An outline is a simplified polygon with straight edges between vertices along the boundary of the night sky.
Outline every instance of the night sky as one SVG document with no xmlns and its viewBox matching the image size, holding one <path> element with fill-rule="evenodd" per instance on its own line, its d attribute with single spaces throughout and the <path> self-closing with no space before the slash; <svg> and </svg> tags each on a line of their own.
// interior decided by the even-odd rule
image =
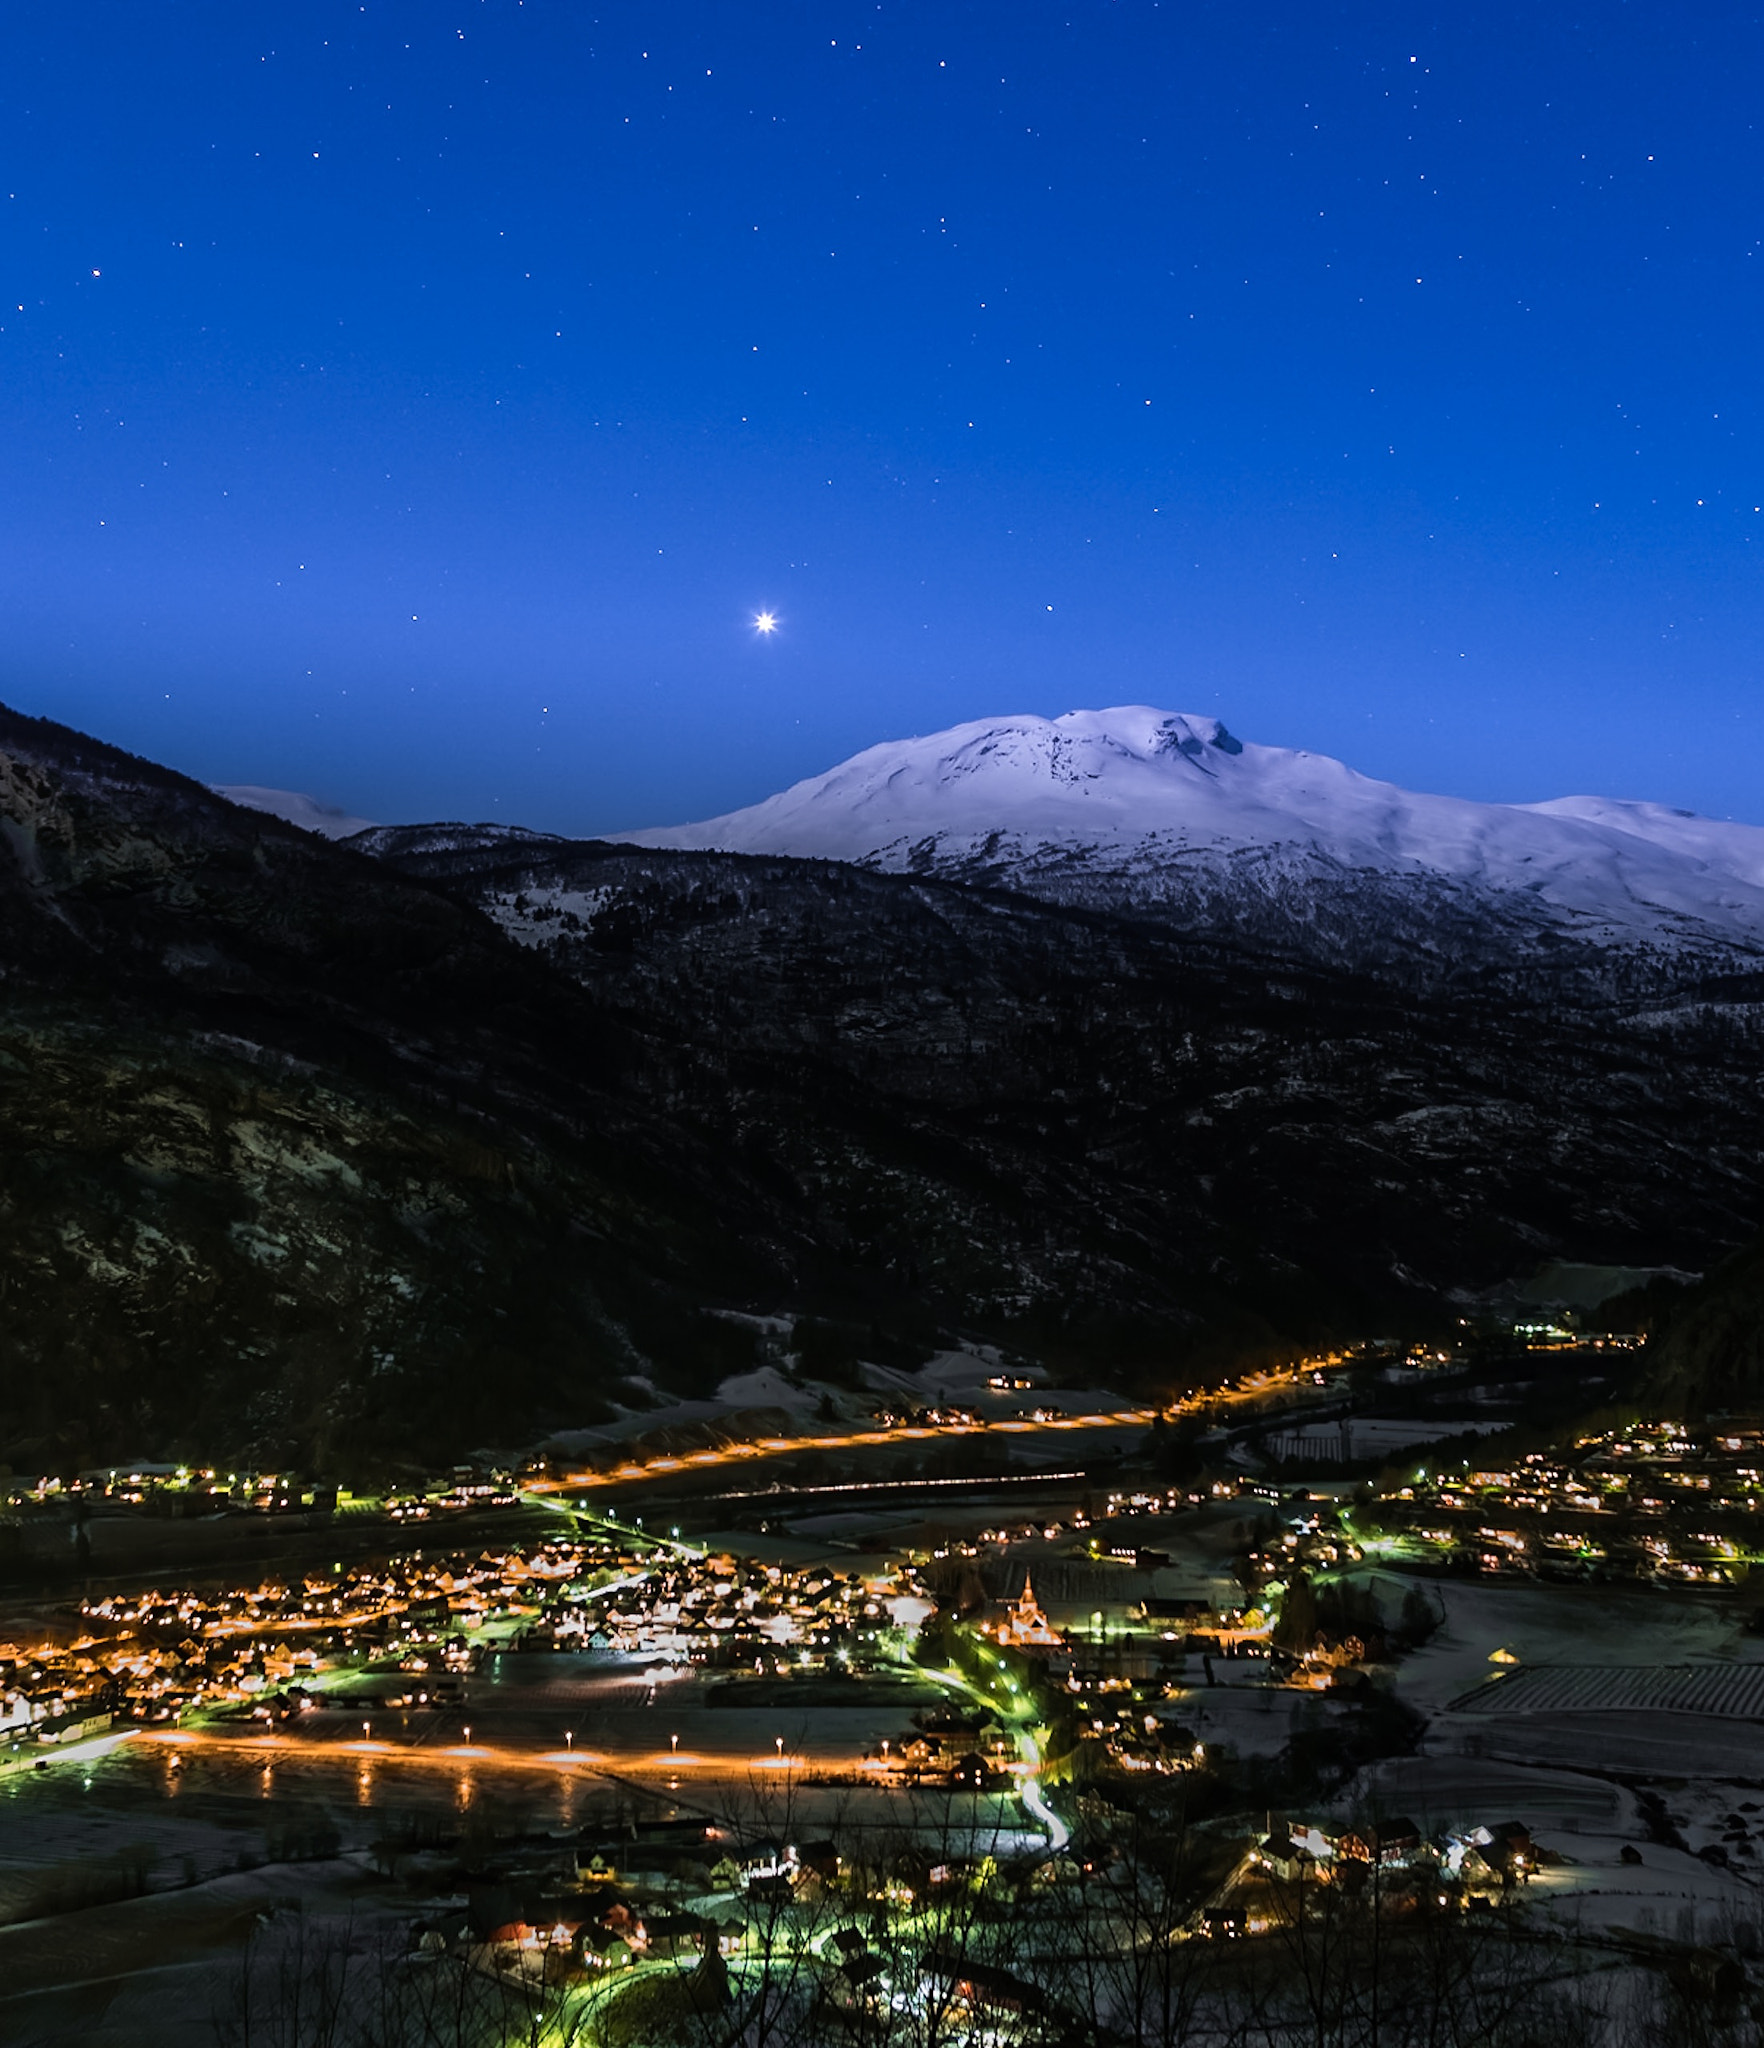
<svg viewBox="0 0 1764 2048">
<path fill-rule="evenodd" d="M 0 694 L 211 779 L 299 787 L 373 818 L 500 817 L 576 832 L 702 816 L 748 801 L 876 740 L 994 713 L 1138 701 L 1218 714 L 1247 738 L 1320 749 L 1412 786 L 1517 801 L 1588 789 L 1764 821 L 1763 31 L 1752 9 L 1640 5 L 1407 8 L 957 0 L 589 6 L 558 0 L 64 5 L 8 8 L 0 50 Z"/>
</svg>

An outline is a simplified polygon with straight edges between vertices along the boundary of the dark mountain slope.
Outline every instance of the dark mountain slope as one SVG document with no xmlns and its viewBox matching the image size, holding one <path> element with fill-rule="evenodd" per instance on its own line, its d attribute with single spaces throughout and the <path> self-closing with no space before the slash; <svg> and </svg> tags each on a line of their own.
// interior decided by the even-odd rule
<svg viewBox="0 0 1764 2048">
<path fill-rule="evenodd" d="M 161 1451 L 317 1459 L 441 1453 L 594 1418 L 617 1376 L 649 1363 L 673 1386 L 698 1385 L 739 1363 L 740 1333 L 705 1309 L 805 1310 L 910 1340 L 959 1328 L 1160 1388 L 1245 1342 L 1358 1330 L 1555 1257 L 1701 1267 L 1764 1214 L 1761 1014 L 1755 991 L 1666 988 L 1646 1009 L 1552 993 L 1429 997 L 1242 947 L 1228 926 L 1203 938 L 1072 907 L 821 862 L 653 852 L 451 827 L 376 833 L 338 848 L 63 729 L 0 712 L 0 1454 L 19 1467 Z"/>
<path fill-rule="evenodd" d="M 1758 1239 L 1726 1261 L 1701 1284 L 1660 1308 L 1656 1341 L 1649 1346 L 1643 1395 L 1667 1413 L 1698 1419 L 1723 1411 L 1757 1409 L 1764 1403 L 1764 1239 Z"/>
<path fill-rule="evenodd" d="M 1571 1243 L 1590 1256 L 1698 1261 L 1744 1235 L 1764 1204 L 1764 1005 L 1697 985 L 1664 990 L 1645 1007 L 1582 998 L 1579 973 L 1532 996 L 1413 991 L 1243 949 L 1227 927 L 1204 941 L 1140 922 L 822 862 L 641 850 L 433 826 L 363 835 L 378 856 L 468 895 L 644 1036 L 674 1026 L 667 1086 L 729 1150 L 767 1158 L 866 1259 L 909 1288 L 934 1275 L 994 1317 L 1099 1323 L 1164 1297 L 1197 1308 L 1220 1296 L 1276 1315 L 1369 1313 L 1408 1294 L 1487 1285 Z"/>
<path fill-rule="evenodd" d="M 0 715 L 0 1261 L 0 1456 L 133 1454 L 143 1450 L 456 1445 L 594 1411 L 608 1380 L 634 1362 L 616 1319 L 719 1283 L 712 1197 L 727 1199 L 731 1170 L 645 1112 L 629 1086 L 633 1050 L 623 1029 L 456 900 L 60 728 Z"/>
</svg>

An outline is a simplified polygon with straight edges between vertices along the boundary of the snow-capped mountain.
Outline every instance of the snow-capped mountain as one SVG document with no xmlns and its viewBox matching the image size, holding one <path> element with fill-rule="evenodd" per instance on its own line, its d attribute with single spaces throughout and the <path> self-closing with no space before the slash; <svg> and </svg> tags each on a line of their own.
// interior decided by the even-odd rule
<svg viewBox="0 0 1764 2048">
<path fill-rule="evenodd" d="M 246 808 L 263 811 L 296 826 L 332 839 L 349 837 L 370 827 L 372 821 L 350 815 L 339 807 L 325 804 L 305 793 L 252 785 L 212 785 L 213 793 Z"/>
<path fill-rule="evenodd" d="M 1216 718 L 1134 707 L 977 721 L 924 737 L 877 745 L 750 808 L 701 823 L 622 835 L 638 845 L 816 857 L 998 883 L 1045 897 L 1198 918 L 1327 926 L 1340 917 L 1427 921 L 1439 914 L 1489 918 L 1519 930 L 1564 929 L 1592 942 L 1692 942 L 1751 950 L 1764 945 L 1764 828 L 1712 820 L 1647 803 L 1574 796 L 1530 806 L 1418 794 L 1363 776 L 1328 756 L 1238 741 Z"/>
</svg>

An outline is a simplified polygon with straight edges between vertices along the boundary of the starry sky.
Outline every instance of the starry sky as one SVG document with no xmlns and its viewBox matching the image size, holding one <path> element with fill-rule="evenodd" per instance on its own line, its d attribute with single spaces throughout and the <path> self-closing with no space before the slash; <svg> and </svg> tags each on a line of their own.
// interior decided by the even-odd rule
<svg viewBox="0 0 1764 2048">
<path fill-rule="evenodd" d="M 1764 822 L 1763 28 L 1753 8 L 1652 4 L 1404 7 L 1231 0 L 689 0 L 595 7 L 586 0 L 67 0 L 7 12 L 0 74 L 0 695 L 211 779 L 299 788 L 372 818 L 497 817 L 578 833 L 701 816 L 747 802 L 877 740 L 996 713 L 1139 701 L 1219 715 L 1244 737 L 1326 751 L 1410 786 L 1512 801 L 1591 789 Z"/>
</svg>

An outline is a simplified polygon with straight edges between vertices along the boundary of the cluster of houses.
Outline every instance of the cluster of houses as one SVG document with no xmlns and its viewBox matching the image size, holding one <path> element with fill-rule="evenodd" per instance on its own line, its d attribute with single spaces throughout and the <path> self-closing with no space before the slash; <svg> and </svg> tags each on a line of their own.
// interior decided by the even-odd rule
<svg viewBox="0 0 1764 2048">
<path fill-rule="evenodd" d="M 730 1971 L 782 1954 L 832 2007 L 860 2016 L 906 1996 L 943 2017 L 990 2028 L 1048 2010 L 1044 1994 L 1004 1964 L 1012 1943 L 983 1958 L 945 1936 L 912 1936 L 912 1918 L 943 1891 L 961 1891 L 991 1860 L 896 1843 L 878 1863 L 866 1855 L 850 1863 L 833 1840 L 791 1842 L 745 1835 L 700 1816 L 678 1815 L 631 1822 L 620 1832 L 563 1843 L 548 1837 L 502 1845 L 494 1871 L 480 1871 L 463 1891 L 432 1903 L 409 1930 L 412 1952 L 423 1958 L 452 1957 L 466 1967 L 530 1989 L 564 1991 L 648 1964 L 669 1964 L 696 2004 L 711 2010 L 728 1998 Z"/>
<path fill-rule="evenodd" d="M 1527 1881 L 1549 1858 L 1521 1820 L 1429 1833 L 1404 1815 L 1332 1828 L 1281 1819 L 1249 1847 L 1221 1889 L 1197 1916 L 1191 1931 L 1219 1938 L 1258 1933 L 1283 1922 L 1293 1909 L 1295 1894 L 1313 1886 L 1374 1903 L 1382 1910 L 1404 1911 L 1426 1904 L 1441 1908 L 1485 1906 Z"/>
<path fill-rule="evenodd" d="M 0 1481 L 0 1502 L 15 1510 L 76 1506 L 91 1511 L 132 1509 L 179 1518 L 197 1518 L 228 1512 L 329 1516 L 352 1499 L 336 1482 L 278 1472 L 243 1471 L 151 1461 L 86 1468 L 70 1479 L 50 1474 L 13 1474 Z M 465 1464 L 390 1493 L 368 1497 L 398 1520 L 418 1518 L 427 1513 L 515 1506 L 519 1498 L 517 1477 L 511 1469 Z"/>
<path fill-rule="evenodd" d="M 109 1673 L 81 1668 L 80 1660 L 48 1654 L 41 1657 L 0 1657 L 0 1764 L 33 1759 L 44 1745 L 67 1745 L 107 1732 L 113 1724 L 120 1696 L 119 1686 Z"/>
<path fill-rule="evenodd" d="M 894 1624 L 888 1595 L 863 1577 L 824 1569 L 794 1571 L 728 1555 L 682 1551 L 650 1560 L 646 1571 L 604 1591 L 584 1584 L 559 1593 L 522 1635 L 524 1648 L 609 1650 L 716 1668 L 789 1669 L 860 1662 Z"/>
<path fill-rule="evenodd" d="M 915 1714 L 909 1727 L 896 1737 L 884 1739 L 870 1758 L 891 1776 L 910 1784 L 945 1784 L 960 1791 L 986 1791 L 1013 1782 L 1007 1761 L 1011 1749 L 1001 1722 L 986 1708 L 963 1709 L 950 1706 Z"/>
<path fill-rule="evenodd" d="M 560 1544 L 466 1555 L 410 1556 L 352 1570 L 230 1587 L 159 1588 L 83 1601 L 51 1640 L 0 1646 L 0 1728 L 12 1743 L 58 1739 L 63 1726 L 96 1733 L 100 1716 L 147 1724 L 174 1722 L 194 1708 L 242 1704 L 269 1718 L 328 1668 L 371 1661 L 435 1682 L 464 1673 L 474 1659 L 473 1637 L 488 1626 L 513 1634 L 542 1614 L 557 1590 L 586 1572 L 614 1573 L 633 1560 L 611 1541 L 604 1545 Z"/>
<path fill-rule="evenodd" d="M 1676 1422 L 1655 1421 L 1585 1436 L 1568 1452 L 1532 1452 L 1510 1462 L 1421 1473 L 1380 1502 L 1386 1519 L 1457 1564 L 1487 1574 L 1572 1582 L 1592 1578 L 1640 1578 L 1668 1584 L 1722 1586 L 1742 1578 L 1764 1511 L 1764 1432 L 1724 1425 L 1694 1431 Z"/>
<path fill-rule="evenodd" d="M 832 1843 L 788 1845 L 769 1839 L 732 1840 L 729 1831 L 702 1817 L 683 1816 L 631 1824 L 624 1832 L 560 1845 L 549 1839 L 507 1851 L 505 1867 L 451 1899 L 439 1901 L 410 1930 L 418 1953 L 451 1953 L 480 1970 L 560 1983 L 645 1961 L 699 1959 L 733 1953 L 746 1939 L 748 1914 L 787 1905 L 806 1876 L 836 1877 L 839 1859 Z M 681 1893 L 701 1895 L 699 1911 L 681 1904 Z M 719 1913 L 701 1909 L 713 1897 L 727 1909 Z"/>
<path fill-rule="evenodd" d="M 322 1699 L 319 1673 L 366 1666 L 390 1675 L 384 1702 L 351 1688 L 350 1704 L 445 1704 L 486 1650 L 606 1649 L 713 1667 L 783 1671 L 860 1665 L 895 1621 L 889 1592 L 854 1574 L 792 1570 L 609 1535 L 469 1553 L 421 1552 L 358 1568 L 237 1586 L 159 1588 L 86 1600 L 59 1625 L 54 1639 L 0 1646 L 0 1759 L 28 1745 L 98 1732 L 114 1717 L 137 1723 L 174 1723 L 194 1708 L 233 1707 L 275 1721 Z"/>
</svg>

